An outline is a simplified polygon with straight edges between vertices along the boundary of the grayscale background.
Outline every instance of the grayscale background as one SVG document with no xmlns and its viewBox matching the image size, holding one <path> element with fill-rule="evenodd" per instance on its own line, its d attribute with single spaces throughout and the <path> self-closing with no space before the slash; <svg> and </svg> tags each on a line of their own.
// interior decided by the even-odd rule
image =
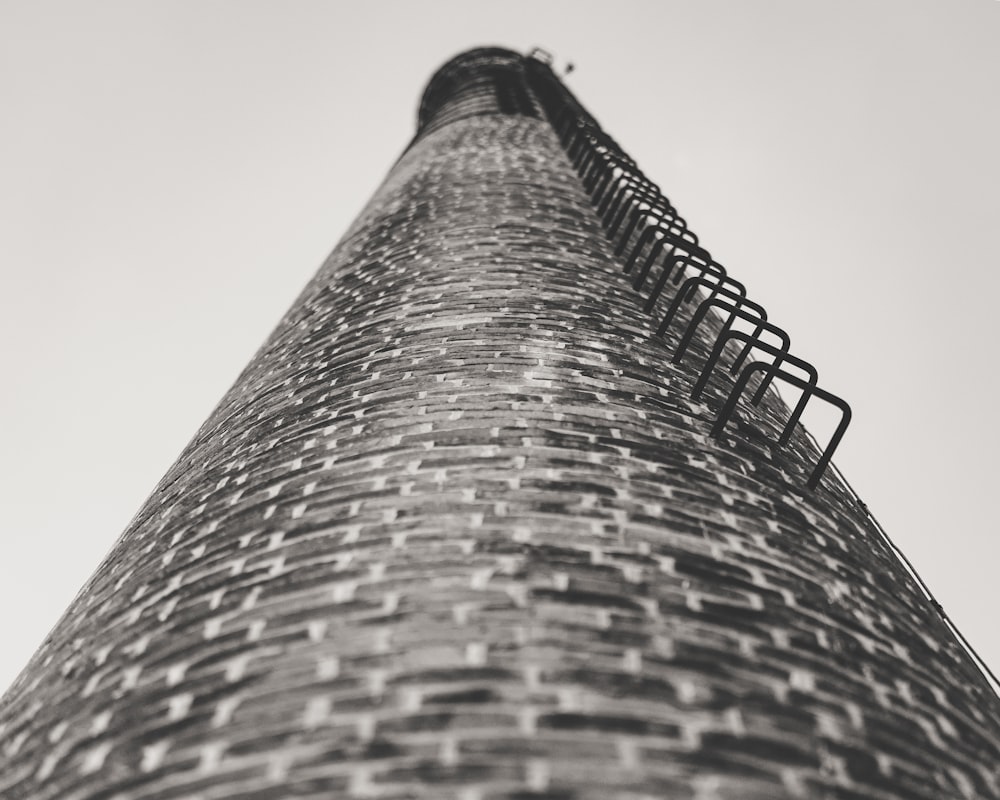
<svg viewBox="0 0 1000 800">
<path fill-rule="evenodd" d="M 993 0 L 680 0 L 652 2 L 374 2 L 207 0 L 198 2 L 0 0 L 0 520 L 0 691 L 9 684 L 158 481 L 356 215 L 413 134 L 418 96 L 434 70 L 452 55 L 476 45 L 548 48 L 560 73 L 572 61 L 568 85 L 677 206 L 709 249 L 792 336 L 795 352 L 818 366 L 822 384 L 852 402 L 856 417 L 835 461 L 988 663 L 1000 669 L 996 574 L 1000 546 L 996 352 L 1000 249 L 1000 2 Z"/>
</svg>

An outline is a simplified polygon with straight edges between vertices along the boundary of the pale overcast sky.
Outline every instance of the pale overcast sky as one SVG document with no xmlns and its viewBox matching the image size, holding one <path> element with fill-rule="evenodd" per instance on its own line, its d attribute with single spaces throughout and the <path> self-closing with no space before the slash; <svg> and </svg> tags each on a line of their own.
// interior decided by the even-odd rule
<svg viewBox="0 0 1000 800">
<path fill-rule="evenodd" d="M 420 91 L 435 68 L 460 50 L 491 43 L 525 51 L 537 44 L 577 67 L 566 82 L 664 190 L 708 247 L 791 334 L 795 351 L 818 366 L 823 384 L 852 402 L 856 418 L 835 460 L 994 670 L 1000 668 L 1000 627 L 995 622 L 998 534 L 993 494 L 998 490 L 995 353 L 1000 169 L 1000 3 L 995 0 L 702 0 L 643 2 L 257 2 L 250 0 L 67 2 L 0 0 L 0 299 L 2 555 L 0 562 L 0 689 L 8 685 L 158 481 L 333 246 L 411 138 Z"/>
</svg>

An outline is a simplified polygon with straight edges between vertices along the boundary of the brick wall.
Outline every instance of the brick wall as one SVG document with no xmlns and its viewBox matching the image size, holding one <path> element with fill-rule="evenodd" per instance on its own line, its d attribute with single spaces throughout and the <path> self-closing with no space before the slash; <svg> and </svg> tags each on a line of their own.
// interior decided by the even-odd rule
<svg viewBox="0 0 1000 800">
<path fill-rule="evenodd" d="M 519 57 L 492 50 L 451 64 L 432 84 L 418 137 L 345 237 L 154 493 L 0 705 L 0 795 L 7 800 L 100 800 L 328 797 L 525 798 L 1000 798 L 1000 704 L 842 487 L 831 479 L 809 493 L 803 482 L 817 455 L 801 435 L 782 453 L 772 447 L 784 410 L 773 395 L 758 410 L 746 408 L 720 443 L 707 436 L 727 380 L 719 376 L 700 404 L 686 399 L 713 333 L 707 325 L 690 359 L 675 367 L 629 284 L 553 131 L 526 91 Z"/>
</svg>

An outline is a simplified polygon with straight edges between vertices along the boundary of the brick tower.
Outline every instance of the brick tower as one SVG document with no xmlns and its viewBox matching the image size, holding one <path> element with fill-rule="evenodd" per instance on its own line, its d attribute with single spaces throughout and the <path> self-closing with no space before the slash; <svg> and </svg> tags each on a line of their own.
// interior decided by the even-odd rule
<svg viewBox="0 0 1000 800">
<path fill-rule="evenodd" d="M 542 59 L 482 48 L 453 59 L 432 78 L 420 107 L 418 133 L 370 203 L 161 483 L 0 704 L 0 796 L 7 800 L 199 800 L 287 798 L 834 798 L 846 800 L 1000 798 L 1000 702 L 867 515 L 767 383 L 790 382 L 812 402 L 840 402 L 817 385 L 810 366 L 789 352 L 783 333 L 705 251 L 666 199 L 569 94 Z"/>
</svg>

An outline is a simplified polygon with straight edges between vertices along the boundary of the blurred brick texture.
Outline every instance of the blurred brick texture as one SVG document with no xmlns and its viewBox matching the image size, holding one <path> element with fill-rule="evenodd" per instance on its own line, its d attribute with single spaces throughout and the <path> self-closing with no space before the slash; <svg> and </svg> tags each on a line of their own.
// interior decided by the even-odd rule
<svg viewBox="0 0 1000 800">
<path fill-rule="evenodd" d="M 816 454 L 801 436 L 786 453 L 771 448 L 785 410 L 773 395 L 758 410 L 746 406 L 720 442 L 707 436 L 729 378 L 715 379 L 701 404 L 687 398 L 713 334 L 706 325 L 690 359 L 677 368 L 631 288 L 555 135 L 532 97 L 521 57 L 499 50 L 462 56 L 438 76 L 417 137 L 342 241 L 179 459 L 0 704 L 0 796 L 7 800 L 220 800 L 224 798 L 607 798 L 697 800 L 792 798 L 969 800 L 1000 797 L 999 701 L 871 528 L 858 504 L 829 477 L 814 494 L 803 487 Z"/>
</svg>

